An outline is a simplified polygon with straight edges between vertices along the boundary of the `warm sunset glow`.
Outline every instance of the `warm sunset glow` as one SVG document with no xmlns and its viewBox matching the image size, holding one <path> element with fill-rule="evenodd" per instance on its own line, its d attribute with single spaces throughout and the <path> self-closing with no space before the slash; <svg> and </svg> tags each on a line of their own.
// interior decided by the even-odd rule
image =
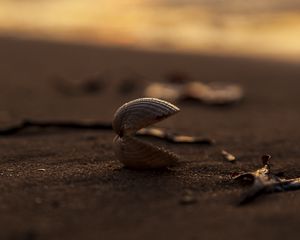
<svg viewBox="0 0 300 240">
<path fill-rule="evenodd" d="M 0 14 L 0 31 L 13 34 L 71 41 L 80 41 L 105 44 L 114 44 L 140 48 L 221 53 L 261 55 L 294 58 L 300 57 L 300 12 L 297 8 L 293 9 L 273 10 L 271 3 L 267 1 L 254 1 L 252 6 L 239 1 L 223 8 L 209 4 L 174 4 L 168 5 L 168 1 L 130 0 L 103 0 L 99 1 L 89 0 L 67 0 L 37 1 L 33 0 L 23 1 L 1 1 Z"/>
</svg>

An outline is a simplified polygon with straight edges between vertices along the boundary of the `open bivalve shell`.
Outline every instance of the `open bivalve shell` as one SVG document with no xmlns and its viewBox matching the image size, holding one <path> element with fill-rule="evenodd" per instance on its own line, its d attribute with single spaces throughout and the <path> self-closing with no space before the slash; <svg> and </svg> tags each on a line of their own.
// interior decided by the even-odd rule
<svg viewBox="0 0 300 240">
<path fill-rule="evenodd" d="M 114 140 L 114 150 L 117 158 L 127 167 L 139 169 L 146 169 L 161 168 L 173 165 L 178 161 L 178 157 L 173 153 L 165 149 L 143 141 L 134 136 L 136 132 L 141 129 L 171 116 L 180 111 L 180 109 L 172 104 L 156 98 L 140 98 L 126 103 L 117 110 L 114 116 L 113 124 L 113 128 L 117 135 Z"/>
</svg>

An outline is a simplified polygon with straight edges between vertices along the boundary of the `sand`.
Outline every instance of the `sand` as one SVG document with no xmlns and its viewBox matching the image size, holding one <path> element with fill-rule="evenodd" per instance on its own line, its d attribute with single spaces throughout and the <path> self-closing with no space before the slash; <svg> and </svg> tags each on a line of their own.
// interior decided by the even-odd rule
<svg viewBox="0 0 300 240">
<path fill-rule="evenodd" d="M 298 127 L 300 120 L 299 104 L 300 64 L 268 60 L 232 57 L 143 52 L 134 50 L 12 39 L 2 37 L 0 41 L 0 117 L 2 127 L 17 123 L 23 119 L 50 120 L 71 120 L 78 121 L 90 119 L 111 122 L 115 109 L 125 102 L 142 96 L 142 88 L 151 81 L 161 81 L 174 72 L 182 72 L 192 79 L 206 82 L 217 81 L 241 83 L 247 92 L 243 102 L 230 107 L 214 107 L 188 102 L 177 104 L 183 111 L 158 125 L 171 130 L 214 138 L 216 142 L 214 146 L 177 145 L 156 141 L 181 156 L 182 164 L 167 170 L 155 171 L 134 171 L 123 168 L 114 156 L 112 148 L 113 131 L 96 131 L 49 129 L 42 130 L 36 129 L 27 130 L 17 135 L 0 138 L 0 239 L 181 239 L 286 239 L 297 238 L 299 233 L 300 191 L 264 195 L 244 206 L 236 205 L 240 194 L 245 188 L 230 180 L 233 173 L 255 169 L 260 166 L 260 155 L 267 153 L 273 156 L 272 162 L 274 171 L 284 171 L 287 177 L 300 176 L 300 151 L 299 146 L 300 134 Z M 58 82 L 66 81 L 77 84 L 93 77 L 101 80 L 101 86 L 88 88 L 81 92 L 76 90 L 69 92 L 62 91 Z M 224 149 L 238 157 L 235 164 L 225 161 L 220 153 Z M 193 200 L 186 199 L 185 192 L 191 192 Z"/>
</svg>

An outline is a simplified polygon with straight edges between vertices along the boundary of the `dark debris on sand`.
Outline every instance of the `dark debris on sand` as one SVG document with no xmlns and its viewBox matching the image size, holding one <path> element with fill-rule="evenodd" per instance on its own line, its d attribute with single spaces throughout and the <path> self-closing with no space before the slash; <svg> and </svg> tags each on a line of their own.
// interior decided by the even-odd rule
<svg viewBox="0 0 300 240">
<path fill-rule="evenodd" d="M 280 177 L 276 174 L 272 173 L 271 169 L 271 165 L 270 161 L 271 157 L 270 155 L 264 155 L 262 158 L 263 167 L 255 171 L 239 174 L 232 179 L 238 180 L 244 183 L 249 183 L 252 185 L 242 196 L 239 203 L 242 204 L 248 203 L 250 202 L 260 195 L 267 193 L 282 192 L 296 190 L 300 189 L 300 178 L 294 178 L 288 179 Z"/>
</svg>

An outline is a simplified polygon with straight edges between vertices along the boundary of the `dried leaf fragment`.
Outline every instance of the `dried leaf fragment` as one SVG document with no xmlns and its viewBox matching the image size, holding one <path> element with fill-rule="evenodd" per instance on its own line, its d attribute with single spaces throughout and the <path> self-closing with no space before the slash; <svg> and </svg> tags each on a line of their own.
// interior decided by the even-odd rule
<svg viewBox="0 0 300 240">
<path fill-rule="evenodd" d="M 270 164 L 270 160 L 271 156 L 269 155 L 265 155 L 262 157 L 263 167 L 256 170 L 257 171 L 243 173 L 238 175 L 233 178 L 235 180 L 239 180 L 242 182 L 251 184 L 250 188 L 247 192 L 243 194 L 240 200 L 240 204 L 248 203 L 253 200 L 260 195 L 266 193 L 280 192 L 300 189 L 300 178 L 289 179 L 281 178 L 271 172 Z"/>
</svg>

